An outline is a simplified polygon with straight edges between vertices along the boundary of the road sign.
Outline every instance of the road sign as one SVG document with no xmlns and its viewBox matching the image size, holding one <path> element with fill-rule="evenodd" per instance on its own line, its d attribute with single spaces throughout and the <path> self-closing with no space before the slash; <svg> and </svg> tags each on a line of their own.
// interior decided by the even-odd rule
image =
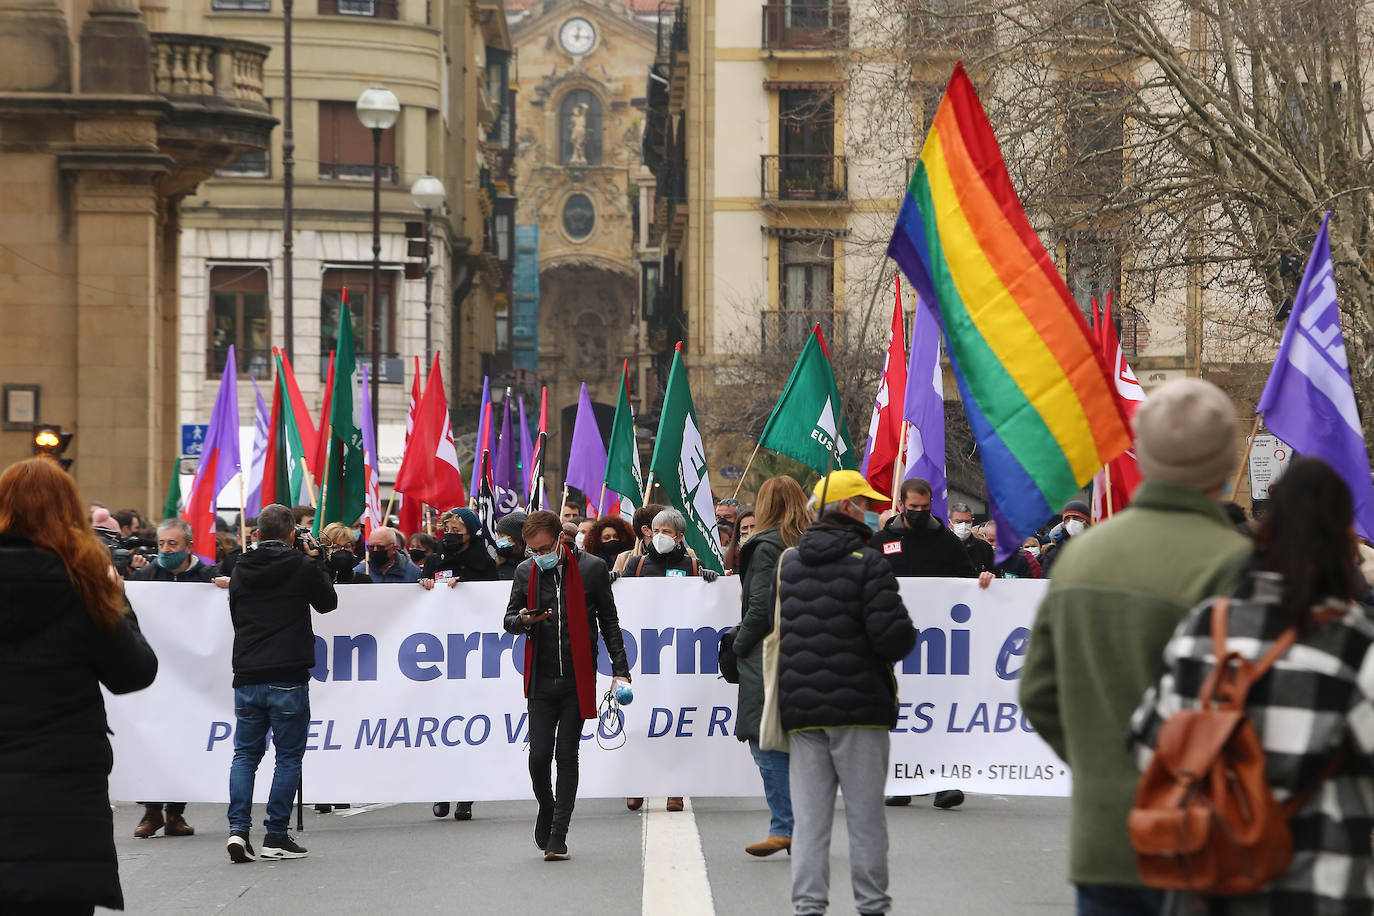
<svg viewBox="0 0 1374 916">
<path fill-rule="evenodd" d="M 208 432 L 208 424 L 181 424 L 181 455 L 186 456 L 198 456 L 202 453 L 203 443 Z"/>
<path fill-rule="evenodd" d="M 1267 434 L 1255 435 L 1250 443 L 1249 454 L 1249 469 L 1252 500 L 1269 499 L 1269 489 L 1282 474 L 1292 454 L 1290 446 L 1275 436 Z"/>
</svg>

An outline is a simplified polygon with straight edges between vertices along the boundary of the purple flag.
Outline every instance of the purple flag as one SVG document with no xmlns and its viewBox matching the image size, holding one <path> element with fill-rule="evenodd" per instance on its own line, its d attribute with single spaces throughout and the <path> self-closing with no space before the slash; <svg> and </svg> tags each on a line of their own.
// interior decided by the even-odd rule
<svg viewBox="0 0 1374 916">
<path fill-rule="evenodd" d="M 190 496 L 182 516 L 193 526 L 192 551 L 207 563 L 214 563 L 216 558 L 214 517 L 217 510 L 217 498 L 231 479 L 240 472 L 239 425 L 237 394 L 237 374 L 234 348 L 231 343 L 227 352 L 224 372 L 202 446 L 200 461 L 192 484 Z M 207 480 L 206 472 L 211 469 L 213 476 Z"/>
<path fill-rule="evenodd" d="M 588 501 L 593 503 L 602 498 L 607 460 L 607 453 L 585 383 L 582 383 L 568 463 L 565 475 L 565 484 L 580 489 L 586 496 Z M 599 515 L 601 509 L 599 505 L 595 507 Z"/>
<path fill-rule="evenodd" d="M 518 399 L 519 409 L 519 430 L 518 438 L 520 446 L 520 468 L 521 476 L 525 482 L 522 486 L 523 490 L 528 490 L 528 482 L 533 459 L 533 444 L 527 419 L 524 399 L 522 394 Z"/>
<path fill-rule="evenodd" d="M 497 519 L 519 508 L 523 501 L 523 488 L 516 465 L 517 444 L 513 439 L 511 416 L 511 396 L 507 388 L 500 437 L 496 445 L 493 466 L 493 484 Z"/>
<path fill-rule="evenodd" d="M 1256 411 L 1263 415 L 1266 426 L 1297 453 L 1323 459 L 1341 476 L 1351 490 L 1356 531 L 1366 538 L 1374 537 L 1374 485 L 1344 347 L 1328 236 L 1329 210 L 1324 218 L 1295 299 L 1275 362 Z"/>
<path fill-rule="evenodd" d="M 491 401 L 489 381 L 489 377 L 484 377 L 482 397 L 479 407 L 479 422 L 474 450 L 474 461 L 471 479 L 472 483 L 469 488 L 470 493 L 474 493 L 478 490 L 483 450 L 492 448 L 490 422 L 491 413 L 490 409 Z"/>
<path fill-rule="evenodd" d="M 943 376 L 940 359 L 940 326 L 938 318 L 922 299 L 918 298 L 914 317 L 904 405 L 904 418 L 909 425 L 905 478 L 919 477 L 929 482 L 932 489 L 932 515 L 944 522 L 948 517 L 948 491 L 946 467 L 944 396 Z"/>
<path fill-rule="evenodd" d="M 247 493 L 244 509 L 245 518 L 256 518 L 261 512 L 261 493 L 270 421 L 270 414 L 255 379 L 251 379 L 256 395 L 255 433 L 253 445 L 251 464 L 248 470 L 245 485 Z"/>
</svg>

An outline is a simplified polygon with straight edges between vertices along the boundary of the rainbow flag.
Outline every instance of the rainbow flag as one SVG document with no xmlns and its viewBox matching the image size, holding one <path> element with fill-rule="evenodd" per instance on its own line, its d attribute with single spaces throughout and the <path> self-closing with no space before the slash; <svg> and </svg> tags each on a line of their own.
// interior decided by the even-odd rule
<svg viewBox="0 0 1374 916">
<path fill-rule="evenodd" d="M 998 556 L 1006 556 L 1061 508 L 1100 469 L 1130 446 L 1131 436 L 1081 312 L 1021 208 L 991 126 L 962 64 L 957 65 L 941 102 L 898 215 L 888 251 L 925 301 L 936 304 L 963 403 L 982 456 L 990 499 L 999 518 Z"/>
</svg>

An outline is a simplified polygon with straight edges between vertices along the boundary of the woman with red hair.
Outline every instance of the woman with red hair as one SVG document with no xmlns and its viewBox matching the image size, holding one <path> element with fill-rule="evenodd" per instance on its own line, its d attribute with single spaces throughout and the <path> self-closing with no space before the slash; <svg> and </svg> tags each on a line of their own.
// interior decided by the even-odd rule
<svg viewBox="0 0 1374 916">
<path fill-rule="evenodd" d="M 37 458 L 13 464 L 0 476 L 0 775 L 0 911 L 10 916 L 92 914 L 96 905 L 123 910 L 107 785 L 112 762 L 101 684 L 117 695 L 151 685 L 157 670 L 157 658 L 141 634 L 106 549 L 94 534 L 72 479 L 51 459 Z"/>
</svg>

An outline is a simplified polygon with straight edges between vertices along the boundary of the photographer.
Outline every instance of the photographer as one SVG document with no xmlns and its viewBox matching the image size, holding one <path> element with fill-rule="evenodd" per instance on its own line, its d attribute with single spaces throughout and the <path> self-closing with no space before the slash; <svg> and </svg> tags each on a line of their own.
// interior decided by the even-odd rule
<svg viewBox="0 0 1374 916">
<path fill-rule="evenodd" d="M 529 767 L 534 795 L 540 806 L 533 837 L 548 861 L 569 859 L 566 837 L 575 803 L 579 772 L 578 758 L 583 720 L 597 719 L 596 670 L 598 631 L 605 644 L 613 669 L 612 689 L 631 680 L 607 565 L 599 558 L 565 546 L 560 539 L 562 524 L 551 511 L 538 511 L 528 515 L 522 530 L 530 558 L 517 567 L 503 624 L 508 633 L 526 636 L 524 672 L 530 747 Z M 550 772 L 556 757 L 558 768 L 556 793 Z"/>
<path fill-rule="evenodd" d="M 228 588 L 228 577 L 215 577 L 216 569 L 207 565 L 189 551 L 193 539 L 193 529 L 189 523 L 179 518 L 163 520 L 157 527 L 158 554 L 152 563 L 139 554 L 132 557 L 131 566 L 135 567 L 130 578 L 137 581 L 208 583 L 213 582 L 223 588 Z M 187 802 L 139 802 L 145 806 L 145 812 L 134 832 L 135 838 L 151 838 L 161 829 L 166 837 L 181 837 L 194 835 L 195 830 L 183 819 Z"/>
<path fill-rule="evenodd" d="M 301 764 L 309 730 L 308 672 L 314 664 L 314 636 L 310 618 L 311 606 L 323 614 L 336 608 L 338 599 L 318 548 L 308 532 L 296 529 L 290 508 L 275 504 L 265 507 L 259 517 L 259 544 L 239 560 L 229 588 L 230 615 L 234 628 L 233 661 L 236 722 L 234 756 L 230 772 L 229 838 L 226 849 L 232 862 L 241 863 L 255 858 L 250 838 L 252 797 L 256 771 L 266 748 L 267 730 L 271 728 L 276 756 L 275 770 L 268 798 L 262 858 L 304 858 L 308 852 L 286 833 L 292 801 L 300 781 Z"/>
</svg>

